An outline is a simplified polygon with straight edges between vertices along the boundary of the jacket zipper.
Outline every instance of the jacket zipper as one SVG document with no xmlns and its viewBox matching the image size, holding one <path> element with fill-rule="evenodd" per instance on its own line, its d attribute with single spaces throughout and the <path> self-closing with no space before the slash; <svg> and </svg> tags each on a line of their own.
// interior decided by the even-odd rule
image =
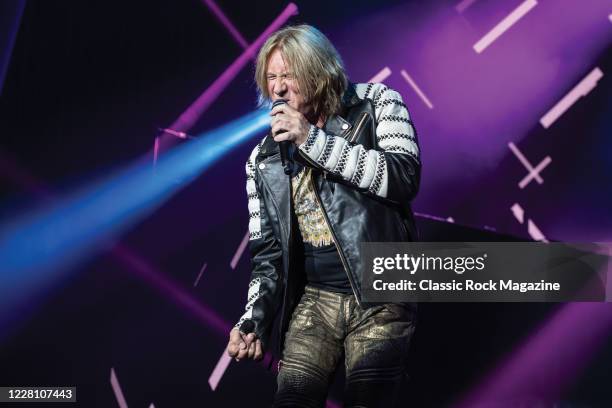
<svg viewBox="0 0 612 408">
<path fill-rule="evenodd" d="M 281 309 L 281 317 L 280 323 L 278 327 L 278 339 L 277 350 L 281 356 L 282 354 L 282 345 L 280 341 L 283 335 L 282 330 L 286 306 L 286 299 L 289 276 L 289 264 L 287 264 L 287 271 L 283 270 L 284 276 L 286 273 L 287 284 L 285 287 L 284 282 L 285 276 L 282 277 L 283 282 L 282 283 L 283 289 Z M 292 236 L 291 231 L 292 227 L 291 222 L 292 224 L 291 210 L 290 210 L 288 222 L 289 226 L 287 233 L 288 240 L 287 253 L 287 262 L 290 263 L 291 243 Z M 270 196 L 273 204 L 277 213 L 280 214 L 280 209 L 274 200 L 273 195 L 269 190 L 267 184 L 263 180 L 266 177 L 260 176 Z M 291 195 L 291 181 L 289 181 L 289 191 Z M 272 359 L 268 368 L 269 369 L 272 363 Z M 282 231 L 282 222 L 280 225 Z M 261 161 L 264 162 L 268 159 Z"/>
<path fill-rule="evenodd" d="M 283 281 L 282 284 L 283 290 L 280 321 L 279 325 L 279 329 L 278 346 L 277 351 L 281 357 L 283 351 L 281 341 L 283 334 L 282 332 L 286 309 L 287 293 L 289 285 L 289 278 L 291 257 L 292 239 L 292 218 L 293 218 L 291 213 L 292 209 L 292 184 L 290 179 L 289 182 L 290 206 L 288 217 L 289 228 L 287 234 L 288 238 L 287 255 L 287 266 L 286 271 L 282 271 L 287 275 L 282 277 Z M 286 286 L 284 281 L 286 278 Z M 279 360 L 279 364 L 280 364 L 282 360 Z"/>
<path fill-rule="evenodd" d="M 358 135 L 360 130 L 368 116 L 368 112 L 364 112 L 361 117 L 351 137 L 348 141 L 352 144 L 356 139 Z"/>
<path fill-rule="evenodd" d="M 318 192 L 314 181 L 314 177 L 311 177 L 310 180 L 316 199 L 323 214 L 327 225 L 331 233 L 332 238 L 340 256 L 341 261 L 344 269 L 346 273 L 354 295 L 357 302 L 360 307 L 362 306 L 358 295 L 351 275 L 347 266 L 347 262 L 345 256 L 341 247 L 338 242 L 337 238 L 329 220 L 328 216 L 323 206 Z"/>
</svg>

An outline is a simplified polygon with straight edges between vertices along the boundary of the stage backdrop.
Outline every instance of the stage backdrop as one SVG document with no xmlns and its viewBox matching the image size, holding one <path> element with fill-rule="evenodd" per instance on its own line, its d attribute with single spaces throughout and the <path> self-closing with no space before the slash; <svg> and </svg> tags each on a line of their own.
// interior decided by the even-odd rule
<svg viewBox="0 0 612 408">
<path fill-rule="evenodd" d="M 422 187 L 413 205 L 427 240 L 467 240 L 612 241 L 612 10 L 608 1 L 548 0 L 358 1 L 250 2 L 201 0 L 146 1 L 7 1 L 0 66 L 7 67 L 0 98 L 0 178 L 3 188 L 0 212 L 2 231 L 9 231 L 22 220 L 73 199 L 92 187 L 119 175 L 134 163 L 163 180 L 153 165 L 207 132 L 253 111 L 256 106 L 253 58 L 267 30 L 288 23 L 310 23 L 321 29 L 339 49 L 353 82 L 383 82 L 401 93 L 417 129 L 423 164 Z M 231 362 L 224 353 L 228 332 L 245 307 L 250 268 L 246 239 L 248 219 L 244 164 L 264 130 L 235 145 L 189 181 L 175 179 L 176 188 L 145 211 L 58 266 L 37 274 L 14 274 L 10 278 L 36 290 L 12 294 L 19 306 L 0 311 L 0 386 L 77 385 L 79 406 L 124 407 L 268 406 L 275 388 L 274 362 L 280 357 L 269 352 L 263 364 Z M 404 397 L 415 406 L 446 406 L 463 403 L 486 389 L 510 394 L 516 404 L 559 403 L 563 406 L 600 407 L 612 404 L 608 388 L 612 349 L 607 343 L 612 327 L 612 309 L 606 305 L 494 304 L 422 305 Z M 67 211 L 53 221 L 64 231 L 86 229 L 89 223 Z M 339 406 L 342 397 L 341 368 L 328 405 Z M 126 196 L 115 196 L 108 207 L 122 206 Z M 0 258 L 0 272 L 9 263 Z"/>
</svg>

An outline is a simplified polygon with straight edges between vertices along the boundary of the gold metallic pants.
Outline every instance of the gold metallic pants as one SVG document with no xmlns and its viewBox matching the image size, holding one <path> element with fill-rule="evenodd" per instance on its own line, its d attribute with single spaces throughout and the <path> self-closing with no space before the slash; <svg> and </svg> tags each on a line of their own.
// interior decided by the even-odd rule
<svg viewBox="0 0 612 408">
<path fill-rule="evenodd" d="M 273 407 L 324 407 L 327 394 L 334 372 L 344 352 L 346 374 L 345 407 L 393 407 L 404 378 L 404 371 L 409 343 L 415 329 L 415 312 L 410 306 L 398 304 L 378 305 L 364 310 L 356 303 L 355 296 L 330 292 L 308 286 L 293 314 L 286 337 L 282 360 L 279 364 L 278 387 Z"/>
</svg>

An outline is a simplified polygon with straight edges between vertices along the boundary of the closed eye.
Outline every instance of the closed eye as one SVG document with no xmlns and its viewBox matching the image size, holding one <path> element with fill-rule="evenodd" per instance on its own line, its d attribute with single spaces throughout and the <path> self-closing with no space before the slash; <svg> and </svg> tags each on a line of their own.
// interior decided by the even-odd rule
<svg viewBox="0 0 612 408">
<path fill-rule="evenodd" d="M 271 74 L 267 75 L 267 80 L 269 81 L 273 81 L 277 79 L 277 77 L 279 77 L 284 80 L 289 80 L 293 79 L 293 74 L 291 73 L 287 73 L 285 74 L 277 75 Z"/>
</svg>

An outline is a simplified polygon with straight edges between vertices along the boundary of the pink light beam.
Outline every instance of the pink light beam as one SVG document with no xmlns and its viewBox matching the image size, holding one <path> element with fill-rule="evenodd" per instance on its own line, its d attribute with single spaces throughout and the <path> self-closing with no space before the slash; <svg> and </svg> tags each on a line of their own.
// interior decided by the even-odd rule
<svg viewBox="0 0 612 408">
<path fill-rule="evenodd" d="M 247 246 L 249 239 L 249 232 L 247 231 L 240 244 L 230 263 L 230 265 L 231 269 L 235 269 L 239 260 Z"/>
<path fill-rule="evenodd" d="M 455 8 L 458 13 L 462 13 L 463 12 L 477 1 L 475 0 L 463 0 L 455 6 Z"/>
<path fill-rule="evenodd" d="M 547 129 L 573 105 L 579 99 L 586 96 L 596 86 L 598 81 L 603 77 L 603 73 L 597 66 L 588 74 L 568 93 L 547 112 L 540 120 L 542 126 Z"/>
<path fill-rule="evenodd" d="M 601 346 L 607 342 L 612 332 L 612 311 L 609 304 L 594 302 L 575 302 L 561 305 L 558 311 L 531 335 L 493 371 L 487 375 L 479 386 L 468 393 L 461 403 L 452 405 L 460 408 L 518 406 L 515 402 L 517 396 L 536 395 L 546 401 L 557 401 L 559 397 L 583 372 L 588 363 L 595 357 Z M 590 324 L 584 324 L 586 319 Z M 550 403 L 542 405 L 550 406 Z"/>
<path fill-rule="evenodd" d="M 224 349 L 221 356 L 208 380 L 208 384 L 214 392 L 223 375 L 229 365 L 231 361 L 231 357 L 230 357 L 225 349 Z"/>
<path fill-rule="evenodd" d="M 154 166 L 156 165 L 159 153 L 159 143 L 160 145 L 159 139 L 159 135 L 157 138 L 156 136 L 154 141 L 153 158 L 153 162 Z"/>
<path fill-rule="evenodd" d="M 168 128 L 161 128 L 163 129 L 159 129 L 163 132 L 182 139 L 186 139 L 190 136 L 183 132 Z"/>
<path fill-rule="evenodd" d="M 403 77 L 414 90 L 417 94 L 423 101 L 425 104 L 429 109 L 433 109 L 433 105 L 431 102 L 414 81 L 408 74 L 405 70 L 401 70 L 401 74 Z"/>
<path fill-rule="evenodd" d="M 508 145 L 510 149 L 518 159 L 529 172 L 518 184 L 522 190 L 531 180 L 531 179 L 535 179 L 539 184 L 543 184 L 544 181 L 540 175 L 540 173 L 552 160 L 549 155 L 544 159 L 534 168 L 531 164 L 514 143 L 510 142 L 509 141 Z"/>
<path fill-rule="evenodd" d="M 546 166 L 552 162 L 551 156 L 547 156 L 520 181 L 518 185 L 522 190 L 532 179 L 536 178 L 539 184 L 543 184 L 543 179 L 538 175 Z M 542 180 L 541 182 L 538 180 Z"/>
<path fill-rule="evenodd" d="M 193 287 L 196 287 L 198 284 L 204 271 L 205 271 L 207 267 L 207 263 L 204 263 L 201 269 L 194 282 Z"/>
<path fill-rule="evenodd" d="M 114 370 L 115 369 L 111 367 L 111 372 L 110 379 L 111 385 L 119 406 L 119 408 L 128 408 L 127 404 L 119 383 L 116 374 Z"/>
<path fill-rule="evenodd" d="M 481 53 L 504 33 L 523 17 L 538 4 L 536 0 L 526 0 L 522 3 L 500 22 L 484 36 L 479 41 L 474 44 L 473 48 L 477 53 Z"/>
<path fill-rule="evenodd" d="M 186 311 L 193 317 L 218 333 L 224 335 L 230 332 L 232 325 L 225 321 L 214 311 L 205 305 L 197 298 L 185 290 L 179 284 L 141 257 L 134 251 L 118 242 L 111 250 L 114 257 L 120 260 L 127 266 L 129 271 L 135 274 L 175 303 L 179 307 Z"/>
<path fill-rule="evenodd" d="M 248 44 L 237 29 L 225 15 L 215 2 L 211 0 L 204 0 L 204 2 L 211 11 L 226 28 L 238 43 L 244 48 L 248 48 Z M 250 55 L 252 59 L 255 55 Z"/>
<path fill-rule="evenodd" d="M 298 8 L 294 3 L 290 3 L 283 11 L 270 25 L 218 78 L 188 107 L 170 127 L 182 131 L 186 131 L 191 128 L 212 103 L 236 76 L 248 62 L 257 49 L 259 49 L 268 36 L 279 28 L 292 16 L 298 13 Z"/>
<path fill-rule="evenodd" d="M 382 70 L 375 75 L 367 82 L 372 83 L 379 83 L 383 82 L 386 78 L 390 76 L 391 72 L 390 68 L 385 66 Z"/>
<path fill-rule="evenodd" d="M 517 203 L 515 203 L 511 208 L 511 210 L 513 214 L 519 223 L 523 224 L 524 222 L 524 211 L 521 206 Z"/>
<path fill-rule="evenodd" d="M 527 231 L 529 235 L 534 241 L 549 242 L 547 238 L 532 220 L 528 218 L 527 223 Z M 524 211 L 522 207 L 517 203 L 516 203 L 510 208 L 514 216 L 520 224 L 524 224 Z"/>
</svg>

